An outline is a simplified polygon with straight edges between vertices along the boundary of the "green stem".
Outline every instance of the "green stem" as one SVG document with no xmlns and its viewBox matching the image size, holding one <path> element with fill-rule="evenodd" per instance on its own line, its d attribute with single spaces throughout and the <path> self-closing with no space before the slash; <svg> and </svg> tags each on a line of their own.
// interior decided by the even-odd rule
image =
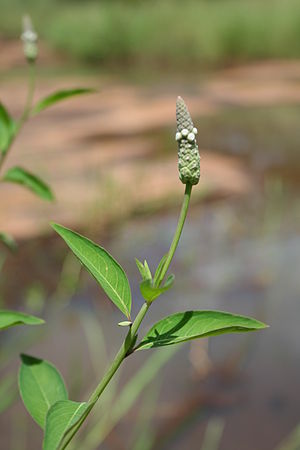
<svg viewBox="0 0 300 450">
<path fill-rule="evenodd" d="M 149 308 L 150 304 L 144 303 L 141 308 L 128 332 L 124 342 L 121 347 L 110 367 L 95 390 L 88 401 L 92 403 L 98 400 L 98 399 L 113 376 L 126 356 L 131 347 L 134 342 L 137 332 L 144 317 Z"/>
<path fill-rule="evenodd" d="M 67 441 L 63 443 L 61 450 L 65 449 L 78 431 L 85 420 L 93 408 L 95 404 L 124 360 L 131 352 L 135 343 L 138 330 L 149 308 L 151 303 L 144 303 L 142 306 L 133 323 L 130 327 L 127 335 L 117 354 L 107 371 L 94 391 L 87 402 L 92 406 L 74 428 Z M 180 238 L 187 214 L 192 188 L 192 184 L 186 184 L 185 193 L 176 231 L 168 253 L 166 261 L 161 272 L 160 278 L 158 280 L 158 287 L 166 274 L 175 252 Z"/>
<path fill-rule="evenodd" d="M 34 93 L 35 89 L 36 73 L 36 67 L 34 62 L 30 62 L 32 63 L 29 63 L 29 71 L 28 88 L 27 97 L 23 113 L 18 123 L 18 130 L 22 127 L 29 117 L 31 111 L 33 100 Z"/>
<path fill-rule="evenodd" d="M 16 129 L 12 137 L 6 150 L 0 157 L 0 172 L 13 143 L 22 127 L 29 117 L 31 110 L 32 104 L 35 88 L 35 81 L 36 75 L 35 64 L 33 62 L 29 64 L 28 87 L 27 96 L 23 112 L 20 118 L 17 123 Z"/>
<path fill-rule="evenodd" d="M 156 286 L 154 287 L 159 287 L 165 276 L 172 260 L 178 244 L 186 218 L 192 190 L 192 185 L 188 183 L 186 185 L 184 197 L 180 214 L 178 222 L 176 231 L 175 232 L 174 237 L 169 250 L 168 255 L 161 272 L 159 277 L 156 282 Z"/>
<path fill-rule="evenodd" d="M 114 375 L 130 351 L 135 342 L 137 332 L 140 326 L 142 321 L 150 306 L 150 304 L 144 303 L 142 306 L 133 323 L 130 327 L 127 335 L 123 343 L 109 368 L 94 391 L 91 395 L 88 401 L 91 405 L 91 407 L 88 412 L 84 417 L 75 427 L 68 439 L 64 444 L 61 450 L 64 450 L 73 438 L 93 408 L 95 404 Z"/>
</svg>

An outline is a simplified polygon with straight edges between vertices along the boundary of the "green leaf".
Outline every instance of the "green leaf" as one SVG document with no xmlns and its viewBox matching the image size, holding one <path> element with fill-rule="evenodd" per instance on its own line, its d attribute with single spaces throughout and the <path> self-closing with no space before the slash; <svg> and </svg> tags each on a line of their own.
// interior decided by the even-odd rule
<svg viewBox="0 0 300 450">
<path fill-rule="evenodd" d="M 31 173 L 20 167 L 13 167 L 7 171 L 2 180 L 7 182 L 11 182 L 19 184 L 25 186 L 41 198 L 48 201 L 54 201 L 54 196 L 52 192 L 50 187 L 39 178 Z"/>
<path fill-rule="evenodd" d="M 69 229 L 57 224 L 52 224 L 54 229 L 63 239 L 84 266 L 102 287 L 108 296 L 119 309 L 130 319 L 131 303 L 131 292 L 127 276 L 122 268 L 107 251 L 90 240 Z"/>
<path fill-rule="evenodd" d="M 163 319 L 156 323 L 150 330 L 137 347 L 138 350 L 164 346 L 184 342 L 189 340 L 227 333 L 247 332 L 262 329 L 268 327 L 263 323 L 248 317 L 217 311 L 188 311 L 174 314 Z"/>
<path fill-rule="evenodd" d="M 10 116 L 6 109 L 2 103 L 0 103 L 0 153 L 1 153 L 5 154 L 8 147 L 15 132 L 16 126 L 15 122 L 14 121 Z"/>
<path fill-rule="evenodd" d="M 140 285 L 140 290 L 143 297 L 147 302 L 151 302 L 153 301 L 163 293 L 170 289 L 173 285 L 175 278 L 175 277 L 172 273 L 167 279 L 165 284 L 161 287 L 160 288 L 152 286 L 152 282 L 151 280 L 147 280 L 143 281 Z"/>
<path fill-rule="evenodd" d="M 136 258 L 136 264 L 141 275 L 143 280 L 152 280 L 152 275 L 150 269 L 146 260 L 144 260 L 144 264 Z"/>
<path fill-rule="evenodd" d="M 39 359 L 26 355 L 21 355 L 22 362 L 19 373 L 19 388 L 22 399 L 26 408 L 35 421 L 43 428 L 45 427 L 47 413 L 51 406 L 60 400 L 66 400 L 68 396 L 64 382 L 61 375 L 54 366 L 47 361 Z"/>
<path fill-rule="evenodd" d="M 146 279 L 152 280 L 152 275 L 150 269 L 146 260 L 144 260 L 144 264 L 145 272 Z"/>
<path fill-rule="evenodd" d="M 59 401 L 52 406 L 47 414 L 45 432 L 43 444 L 43 450 L 56 450 L 60 448 L 63 443 L 68 437 L 69 434 L 80 421 L 86 417 L 93 405 L 85 402 L 82 403 L 65 400 L 63 401 Z"/>
<path fill-rule="evenodd" d="M 17 249 L 17 245 L 15 240 L 14 240 L 12 236 L 6 233 L 0 232 L 0 240 L 9 250 L 14 251 Z"/>
<path fill-rule="evenodd" d="M 0 330 L 2 330 L 13 326 L 20 325 L 39 325 L 45 323 L 44 320 L 41 319 L 34 316 L 19 312 L 15 311 L 7 310 L 0 310 Z"/>
<path fill-rule="evenodd" d="M 87 88 L 77 88 L 73 89 L 69 89 L 57 91 L 51 94 L 40 101 L 33 107 L 32 111 L 32 115 L 35 115 L 56 103 L 68 98 L 84 94 L 87 94 L 95 92 L 95 89 Z"/>
<path fill-rule="evenodd" d="M 145 279 L 145 269 L 143 263 L 136 258 L 135 257 L 136 264 L 141 276 L 142 276 L 142 279 Z"/>
<path fill-rule="evenodd" d="M 154 285 L 155 286 L 160 276 L 164 265 L 168 255 L 168 253 L 164 255 L 159 263 L 155 272 L 153 283 Z"/>
</svg>

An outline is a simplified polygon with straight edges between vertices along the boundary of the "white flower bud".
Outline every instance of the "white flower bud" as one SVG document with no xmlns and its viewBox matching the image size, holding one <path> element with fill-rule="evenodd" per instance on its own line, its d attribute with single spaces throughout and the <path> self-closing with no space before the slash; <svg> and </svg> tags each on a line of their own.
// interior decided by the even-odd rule
<svg viewBox="0 0 300 450">
<path fill-rule="evenodd" d="M 189 133 L 189 131 L 188 130 L 184 128 L 181 132 L 181 133 L 183 137 L 187 137 Z"/>
<path fill-rule="evenodd" d="M 189 133 L 187 137 L 188 141 L 193 142 L 195 139 L 195 135 L 192 131 L 191 133 Z"/>
</svg>

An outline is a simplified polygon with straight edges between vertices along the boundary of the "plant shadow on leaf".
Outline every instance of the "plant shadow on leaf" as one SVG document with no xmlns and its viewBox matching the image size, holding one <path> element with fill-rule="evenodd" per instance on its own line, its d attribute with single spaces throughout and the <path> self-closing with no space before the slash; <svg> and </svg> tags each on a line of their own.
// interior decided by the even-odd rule
<svg viewBox="0 0 300 450">
<path fill-rule="evenodd" d="M 165 333 L 161 333 L 161 335 L 157 330 L 157 329 L 154 330 L 155 334 L 154 338 L 150 336 L 143 342 L 146 344 L 151 343 L 155 343 L 155 346 L 163 346 L 167 345 L 177 339 L 176 331 L 180 331 L 191 319 L 193 316 L 193 311 L 187 311 L 175 326 L 173 326 L 170 330 Z"/>
<path fill-rule="evenodd" d="M 163 319 L 154 325 L 136 348 L 136 350 L 165 346 L 185 342 L 194 339 L 228 333 L 250 332 L 268 327 L 265 324 L 249 317 L 236 315 L 219 311 L 186 311 L 169 316 Z"/>
</svg>

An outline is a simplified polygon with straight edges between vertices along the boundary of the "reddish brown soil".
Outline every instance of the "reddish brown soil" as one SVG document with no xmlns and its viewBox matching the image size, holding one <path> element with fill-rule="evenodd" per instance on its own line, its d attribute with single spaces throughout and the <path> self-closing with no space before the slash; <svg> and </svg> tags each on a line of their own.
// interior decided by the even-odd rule
<svg viewBox="0 0 300 450">
<path fill-rule="evenodd" d="M 98 93 L 68 100 L 28 122 L 15 143 L 7 160 L 6 167 L 21 165 L 42 176 L 53 188 L 57 199 L 54 204 L 48 204 L 36 198 L 30 193 L 18 186 L 3 184 L 0 190 L 0 229 L 20 237 L 27 237 L 48 229 L 48 223 L 50 219 L 69 224 L 92 220 L 97 214 L 100 224 L 145 208 L 162 206 L 175 199 L 183 187 L 177 180 L 176 145 L 174 141 L 174 154 L 164 152 L 160 132 L 167 128 L 174 133 L 174 106 L 177 93 L 183 94 L 194 117 L 214 114 L 229 105 L 241 105 L 245 106 L 300 103 L 300 62 L 274 62 L 232 69 L 216 73 L 208 79 L 193 86 L 193 95 L 178 90 L 175 85 L 162 96 L 154 86 L 133 86 L 129 84 L 113 84 L 104 79 L 95 78 L 65 77 L 39 80 L 35 100 L 57 89 L 75 86 L 93 86 L 100 89 Z M 244 194 L 252 189 L 252 178 L 241 162 L 237 159 L 201 149 L 202 181 L 195 191 L 199 197 L 206 195 Z M 1 84 L 0 98 L 15 117 L 20 115 L 26 94 L 26 84 L 24 79 L 10 79 L 6 76 Z M 18 43 L 0 43 L 0 49 L 5 47 L 4 58 L 6 68 L 19 66 L 22 61 Z M 52 62 L 51 52 L 41 50 L 41 64 L 46 65 Z M 201 133 L 201 121 L 197 123 Z"/>
</svg>

